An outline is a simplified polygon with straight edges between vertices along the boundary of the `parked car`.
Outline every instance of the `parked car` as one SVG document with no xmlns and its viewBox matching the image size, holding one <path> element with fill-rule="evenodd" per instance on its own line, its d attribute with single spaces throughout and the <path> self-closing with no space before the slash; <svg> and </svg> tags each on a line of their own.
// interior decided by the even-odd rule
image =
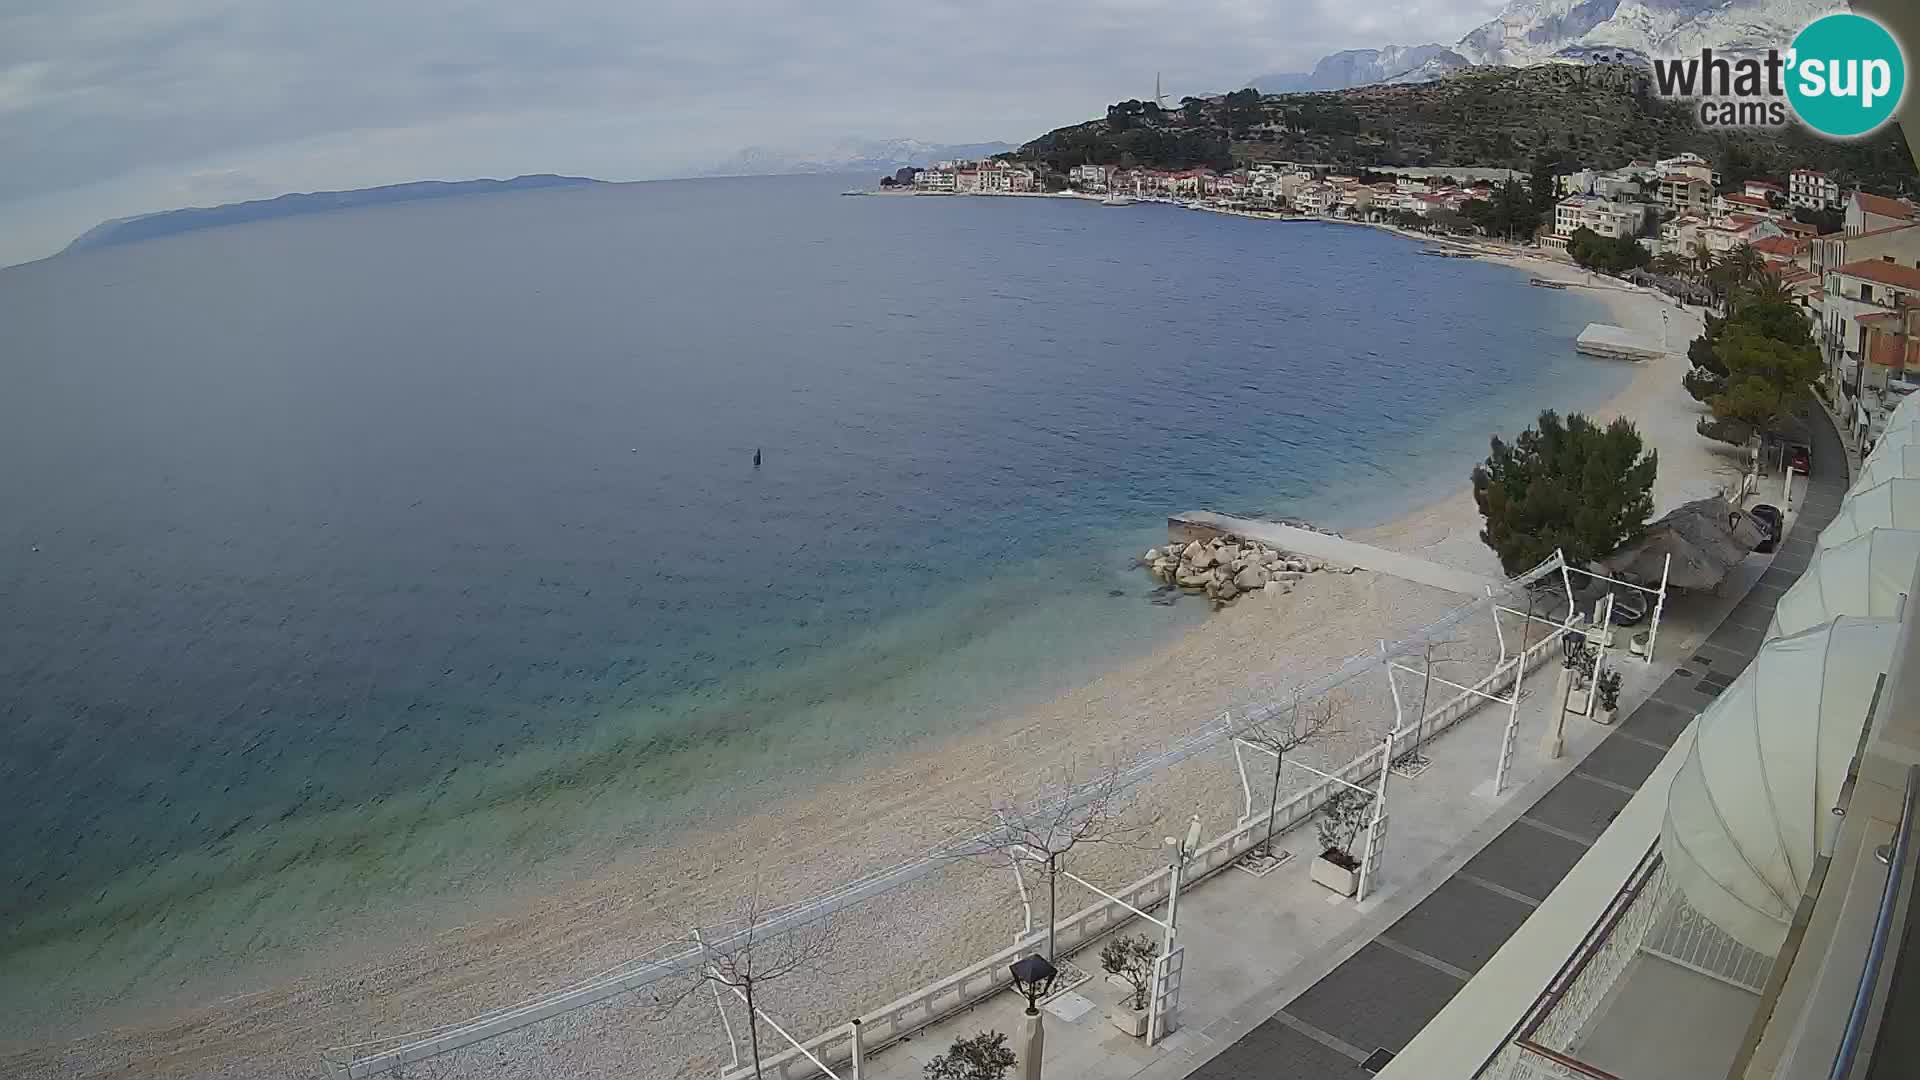
<svg viewBox="0 0 1920 1080">
<path fill-rule="evenodd" d="M 1781 537 L 1782 525 L 1782 515 L 1779 508 L 1770 504 L 1756 504 L 1748 509 L 1748 514 L 1763 527 L 1765 535 L 1761 543 L 1755 548 L 1755 552 L 1766 553 L 1774 551 Z"/>
<path fill-rule="evenodd" d="M 1805 475 L 1810 474 L 1811 452 L 1809 447 L 1802 445 L 1797 445 L 1789 448 L 1789 458 L 1790 468 Z"/>
<path fill-rule="evenodd" d="M 1627 627 L 1637 625 L 1647 617 L 1649 610 L 1647 595 L 1636 589 L 1615 589 L 1610 621 L 1616 626 Z"/>
</svg>

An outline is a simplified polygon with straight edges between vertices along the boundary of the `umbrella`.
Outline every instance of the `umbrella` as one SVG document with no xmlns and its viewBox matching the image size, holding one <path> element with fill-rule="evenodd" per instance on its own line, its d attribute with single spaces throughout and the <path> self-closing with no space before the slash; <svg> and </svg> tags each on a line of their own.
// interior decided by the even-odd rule
<svg viewBox="0 0 1920 1080">
<path fill-rule="evenodd" d="M 1739 564 L 1761 542 L 1763 530 L 1746 512 L 1731 508 L 1722 498 L 1712 496 L 1680 506 L 1647 527 L 1644 535 L 1603 562 L 1615 575 L 1638 581 L 1657 582 L 1666 571 L 1668 585 L 1683 589 L 1706 590 L 1717 588 L 1732 567 Z"/>
</svg>

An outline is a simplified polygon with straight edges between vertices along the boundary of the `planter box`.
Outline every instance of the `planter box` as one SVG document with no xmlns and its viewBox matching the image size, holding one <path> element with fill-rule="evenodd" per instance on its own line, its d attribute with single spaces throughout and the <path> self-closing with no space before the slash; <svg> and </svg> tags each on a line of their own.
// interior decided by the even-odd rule
<svg viewBox="0 0 1920 1080">
<path fill-rule="evenodd" d="M 1126 1001 L 1112 1007 L 1108 1013 L 1109 1019 L 1116 1028 L 1134 1037 L 1143 1037 L 1146 1033 L 1149 1015 L 1147 1009 L 1133 1010 Z"/>
<path fill-rule="evenodd" d="M 1589 705 L 1590 691 L 1586 689 L 1577 689 L 1569 692 L 1567 703 L 1567 711 L 1576 715 L 1585 716 L 1589 714 Z"/>
<path fill-rule="evenodd" d="M 1334 863 L 1323 856 L 1318 856 L 1312 861 L 1310 876 L 1313 881 L 1343 896 L 1352 897 L 1357 891 L 1359 874 L 1357 870 L 1349 870 Z"/>
</svg>

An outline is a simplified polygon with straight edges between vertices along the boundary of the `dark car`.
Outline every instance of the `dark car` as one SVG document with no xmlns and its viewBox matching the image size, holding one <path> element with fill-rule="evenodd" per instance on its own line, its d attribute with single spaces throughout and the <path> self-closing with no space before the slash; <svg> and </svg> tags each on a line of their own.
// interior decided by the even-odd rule
<svg viewBox="0 0 1920 1080">
<path fill-rule="evenodd" d="M 1810 474 L 1811 452 L 1809 447 L 1802 445 L 1797 445 L 1790 448 L 1789 453 L 1789 461 L 1791 469 L 1804 475 Z"/>
<path fill-rule="evenodd" d="M 1749 515 L 1761 526 L 1765 534 L 1760 544 L 1756 546 L 1755 551 L 1761 553 L 1773 552 L 1781 536 L 1782 522 L 1782 514 L 1778 507 L 1770 504 L 1757 504 L 1748 509 Z"/>
<path fill-rule="evenodd" d="M 1637 590 L 1623 588 L 1614 591 L 1614 600 L 1610 620 L 1614 626 L 1629 627 L 1638 624 L 1646 618 L 1649 611 L 1648 595 Z"/>
</svg>

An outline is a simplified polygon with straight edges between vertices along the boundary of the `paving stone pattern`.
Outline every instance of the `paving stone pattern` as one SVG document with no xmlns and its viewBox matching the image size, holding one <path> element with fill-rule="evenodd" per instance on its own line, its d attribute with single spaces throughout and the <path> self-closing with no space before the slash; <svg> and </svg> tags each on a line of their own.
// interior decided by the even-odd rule
<svg viewBox="0 0 1920 1080">
<path fill-rule="evenodd" d="M 1772 565 L 1688 661 L 1616 727 L 1580 766 L 1410 913 L 1269 1019 L 1189 1075 L 1198 1080 L 1347 1080 L 1371 1075 L 1361 1065 L 1381 1050 L 1399 1052 L 1525 920 L 1532 908 L 1498 889 L 1543 901 L 1619 811 L 1695 715 L 1709 705 L 1756 654 L 1779 598 L 1812 561 L 1814 537 L 1836 516 L 1849 479 L 1845 452 L 1830 424 L 1815 421 L 1813 470 L 1794 527 L 1780 545 Z"/>
</svg>

